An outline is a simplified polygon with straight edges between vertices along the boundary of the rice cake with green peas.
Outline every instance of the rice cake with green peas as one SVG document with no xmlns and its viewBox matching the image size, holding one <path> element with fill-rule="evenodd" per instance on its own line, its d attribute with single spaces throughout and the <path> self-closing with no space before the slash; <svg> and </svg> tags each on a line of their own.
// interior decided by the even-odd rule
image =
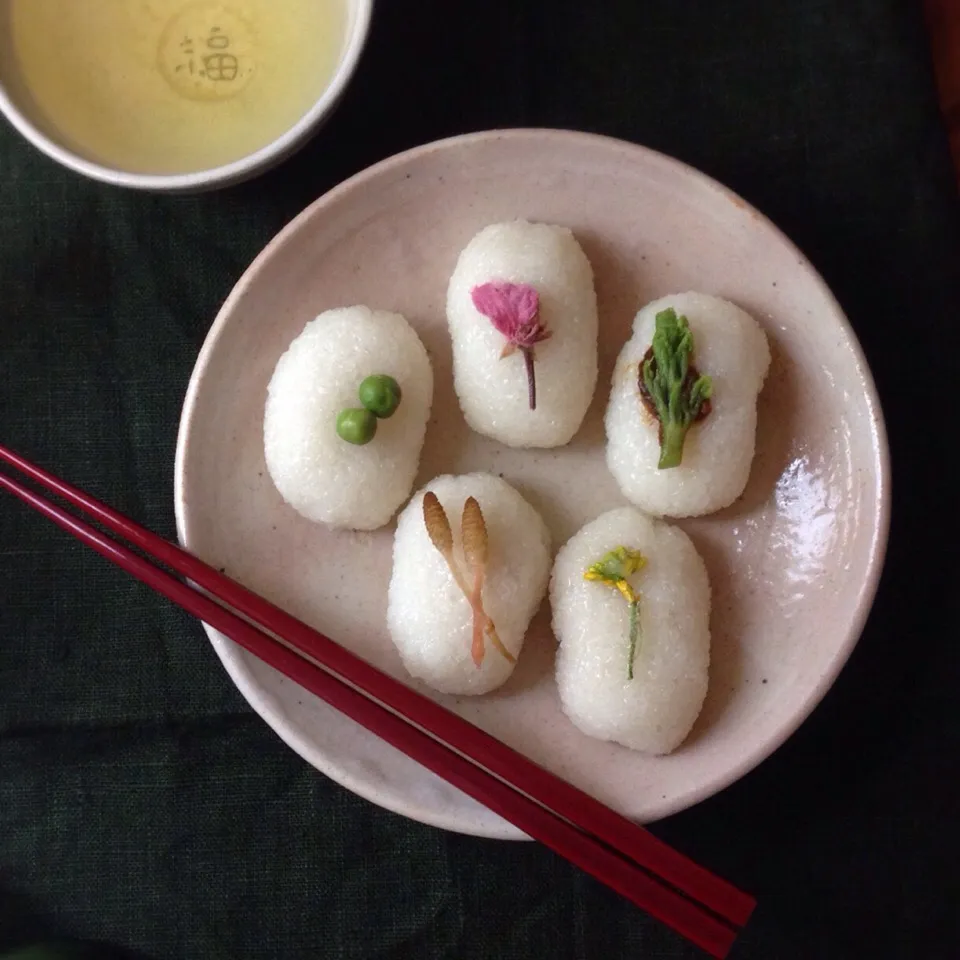
<svg viewBox="0 0 960 960">
<path fill-rule="evenodd" d="M 412 498 L 398 518 L 388 599 L 387 626 L 407 671 L 441 692 L 461 695 L 486 693 L 505 682 L 513 670 L 531 620 L 546 593 L 550 569 L 550 535 L 539 513 L 506 481 L 489 473 L 438 476 Z M 473 500 L 473 520 L 468 504 Z"/>
<path fill-rule="evenodd" d="M 754 455 L 758 397 L 770 366 L 770 351 L 765 334 L 753 317 L 732 303 L 700 292 L 667 296 L 643 307 L 634 319 L 633 332 L 617 359 L 605 418 L 608 466 L 626 497 L 650 515 L 682 517 L 708 514 L 730 504 L 744 491 Z M 676 402 L 664 425 L 644 380 L 644 365 L 657 347 L 658 326 L 669 361 L 680 362 L 675 348 L 682 343 L 689 351 L 686 359 L 688 378 L 677 394 L 666 399 Z M 652 369 L 666 375 L 653 387 L 676 388 L 676 371 Z"/>
<path fill-rule="evenodd" d="M 278 361 L 269 385 L 264 420 L 264 450 L 268 471 L 281 497 L 306 518 L 340 528 L 371 530 L 386 524 L 410 493 L 418 466 L 433 397 L 433 375 L 429 356 L 418 336 L 402 315 L 360 305 L 328 310 L 309 323 Z M 364 407 L 364 401 L 378 408 L 379 417 Z"/>
<path fill-rule="evenodd" d="M 551 575 L 550 592 L 554 632 L 560 644 L 556 662 L 556 682 L 563 709 L 573 723 L 587 735 L 653 754 L 667 754 L 684 742 L 700 712 L 707 691 L 710 654 L 709 622 L 711 594 L 706 568 L 689 537 L 678 528 L 628 507 L 609 511 L 584 526 L 558 552 Z M 631 620 L 636 620 L 636 637 L 631 645 Z M 636 600 L 635 619 L 632 615 L 628 597 Z"/>
</svg>

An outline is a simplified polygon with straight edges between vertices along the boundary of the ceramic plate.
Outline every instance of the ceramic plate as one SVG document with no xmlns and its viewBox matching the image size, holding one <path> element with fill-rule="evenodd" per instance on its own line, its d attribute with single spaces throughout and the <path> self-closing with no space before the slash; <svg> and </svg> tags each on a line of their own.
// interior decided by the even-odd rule
<svg viewBox="0 0 960 960">
<path fill-rule="evenodd" d="M 278 357 L 309 320 L 327 308 L 358 303 L 405 313 L 432 355 L 437 390 L 416 486 L 441 473 L 485 470 L 501 474 L 541 511 L 558 545 L 599 513 L 625 503 L 605 465 L 602 420 L 612 368 L 638 307 L 657 296 L 693 289 L 731 299 L 760 319 L 770 339 L 774 360 L 760 400 L 757 451 L 748 487 L 734 506 L 706 518 L 681 522 L 706 560 L 713 588 L 711 678 L 706 705 L 688 741 L 672 755 L 658 759 L 585 737 L 563 716 L 552 675 L 555 648 L 546 603 L 530 627 L 519 665 L 508 683 L 493 694 L 473 699 L 431 695 L 540 763 L 638 821 L 654 821 L 704 799 L 750 770 L 789 736 L 828 690 L 857 640 L 876 588 L 886 539 L 889 497 L 886 441 L 874 384 L 853 332 L 827 287 L 802 254 L 766 219 L 724 187 L 680 163 L 638 146 L 580 133 L 520 130 L 471 135 L 424 146 L 380 163 L 332 190 L 284 228 L 245 273 L 218 315 L 200 354 L 186 398 L 177 450 L 176 509 L 180 540 L 192 551 L 387 671 L 409 682 L 384 626 L 393 525 L 370 534 L 335 532 L 305 520 L 282 502 L 265 469 L 261 434 L 266 387 Z M 444 308 L 446 286 L 458 253 L 477 231 L 490 222 L 518 217 L 568 225 L 593 263 L 600 310 L 600 377 L 593 405 L 571 445 L 552 451 L 513 451 L 468 430 L 453 393 Z M 381 806 L 442 828 L 497 838 L 520 838 L 515 829 L 209 629 L 209 637 L 231 677 L 254 708 L 296 752 L 331 778 Z"/>
</svg>

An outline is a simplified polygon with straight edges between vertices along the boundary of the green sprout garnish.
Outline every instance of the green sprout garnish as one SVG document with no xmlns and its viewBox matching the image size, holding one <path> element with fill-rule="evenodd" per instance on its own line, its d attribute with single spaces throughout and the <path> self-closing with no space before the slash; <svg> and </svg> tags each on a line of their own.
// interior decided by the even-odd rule
<svg viewBox="0 0 960 960">
<path fill-rule="evenodd" d="M 651 347 L 641 365 L 641 389 L 660 422 L 660 453 L 658 469 L 668 469 L 681 464 L 686 434 L 692 424 L 709 413 L 712 382 L 710 376 L 700 375 L 689 362 L 694 347 L 692 334 L 685 316 L 678 316 L 672 307 L 657 314 L 655 320 L 656 325 Z"/>
</svg>

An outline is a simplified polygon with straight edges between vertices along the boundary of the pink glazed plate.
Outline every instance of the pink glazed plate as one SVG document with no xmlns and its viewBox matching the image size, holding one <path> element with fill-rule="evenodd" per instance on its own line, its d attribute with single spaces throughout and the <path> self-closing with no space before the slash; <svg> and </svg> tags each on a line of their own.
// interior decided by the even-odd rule
<svg viewBox="0 0 960 960">
<path fill-rule="evenodd" d="M 520 130 L 469 135 L 420 147 L 373 166 L 321 197 L 281 232 L 248 269 L 224 305 L 201 351 L 187 394 L 176 454 L 176 512 L 180 539 L 190 550 L 392 674 L 429 694 L 538 762 L 636 820 L 649 822 L 686 808 L 738 779 L 782 744 L 826 694 L 859 637 L 876 589 L 886 542 L 889 506 L 888 454 L 880 406 L 864 356 L 841 309 L 813 267 L 771 223 L 727 189 L 681 163 L 636 145 L 570 131 Z M 775 357 L 760 399 L 757 452 L 747 490 L 733 506 L 711 516 L 681 523 L 705 558 L 713 587 L 711 678 L 705 707 L 687 743 L 668 757 L 651 757 L 584 736 L 562 714 L 552 674 L 555 649 L 546 602 L 530 627 L 519 665 L 507 684 L 491 695 L 466 699 L 436 695 L 406 675 L 384 625 L 394 524 L 372 533 L 336 532 L 303 519 L 281 500 L 264 467 L 262 425 L 266 386 L 279 356 L 310 319 L 327 308 L 361 303 L 406 314 L 431 353 L 437 386 L 417 486 L 439 473 L 499 472 L 540 510 L 559 546 L 586 521 L 625 502 L 605 464 L 602 420 L 612 368 L 638 307 L 667 293 L 703 291 L 735 301 L 763 323 Z M 594 266 L 600 311 L 600 380 L 584 425 L 568 447 L 547 451 L 512 450 L 469 431 L 452 390 L 450 346 L 444 312 L 446 286 L 459 251 L 483 225 L 517 217 L 566 225 L 573 230 Z M 208 628 L 212 644 L 242 694 L 283 740 L 320 771 L 376 804 L 438 827 L 488 837 L 518 839 L 517 830 Z"/>
</svg>

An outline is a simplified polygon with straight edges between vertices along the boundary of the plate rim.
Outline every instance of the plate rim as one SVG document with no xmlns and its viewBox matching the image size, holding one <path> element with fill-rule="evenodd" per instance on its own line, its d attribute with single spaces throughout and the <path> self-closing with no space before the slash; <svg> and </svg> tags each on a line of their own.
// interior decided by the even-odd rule
<svg viewBox="0 0 960 960">
<path fill-rule="evenodd" d="M 857 591 L 855 615 L 847 636 L 840 643 L 801 706 L 761 747 L 748 754 L 712 781 L 684 794 L 656 819 L 675 815 L 723 791 L 763 763 L 797 731 L 829 692 L 860 639 L 875 599 L 884 566 L 889 536 L 891 508 L 891 472 L 888 436 L 876 383 L 856 332 L 824 278 L 793 241 L 768 217 L 721 182 L 686 163 L 652 148 L 611 136 L 559 128 L 521 127 L 492 129 L 446 137 L 393 154 L 353 174 L 315 199 L 276 233 L 244 270 L 217 312 L 198 353 L 185 393 L 177 435 L 174 469 L 174 510 L 178 541 L 189 550 L 190 532 L 184 496 L 186 460 L 201 384 L 217 344 L 235 307 L 281 245 L 321 208 L 337 201 L 342 195 L 396 167 L 440 151 L 502 140 L 545 139 L 600 146 L 662 165 L 731 200 L 769 229 L 794 253 L 828 303 L 851 349 L 864 390 L 876 454 L 872 468 L 876 478 L 875 525 L 870 543 L 866 575 Z M 506 820 L 492 826 L 471 825 L 458 815 L 451 815 L 411 800 L 396 802 L 378 795 L 376 786 L 332 764 L 318 762 L 316 747 L 281 713 L 272 710 L 241 659 L 239 647 L 205 624 L 201 624 L 228 675 L 248 704 L 292 750 L 319 772 L 356 795 L 384 809 L 444 830 L 491 839 L 520 840 L 530 839 Z"/>
</svg>

